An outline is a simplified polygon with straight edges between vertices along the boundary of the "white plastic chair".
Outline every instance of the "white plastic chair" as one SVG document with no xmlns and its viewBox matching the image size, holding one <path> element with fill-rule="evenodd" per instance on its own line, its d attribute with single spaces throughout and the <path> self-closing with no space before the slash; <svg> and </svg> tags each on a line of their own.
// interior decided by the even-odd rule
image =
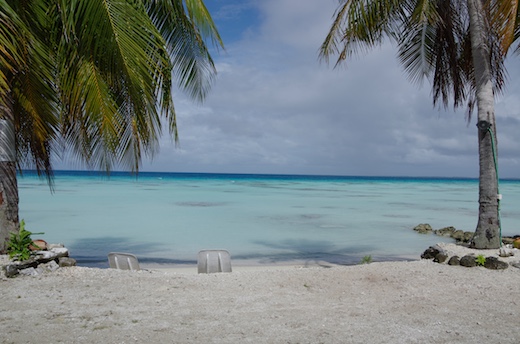
<svg viewBox="0 0 520 344">
<path fill-rule="evenodd" d="M 109 266 L 111 268 L 119 269 L 124 270 L 134 270 L 132 271 L 140 270 L 138 259 L 135 255 L 127 253 L 112 252 L 108 254 Z"/>
<path fill-rule="evenodd" d="M 209 273 L 230 272 L 232 271 L 231 264 L 231 260 L 229 252 L 225 250 L 203 250 L 198 253 L 198 273 Z"/>
</svg>

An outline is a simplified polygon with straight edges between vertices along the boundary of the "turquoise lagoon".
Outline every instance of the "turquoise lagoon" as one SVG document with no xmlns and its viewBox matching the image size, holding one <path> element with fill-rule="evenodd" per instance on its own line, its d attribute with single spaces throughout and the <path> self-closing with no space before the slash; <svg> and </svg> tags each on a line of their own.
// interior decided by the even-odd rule
<svg viewBox="0 0 520 344">
<path fill-rule="evenodd" d="M 53 193 L 45 180 L 28 171 L 19 178 L 20 217 L 26 220 L 27 230 L 46 233 L 41 237 L 49 243 L 64 243 L 81 266 L 107 266 L 107 253 L 114 251 L 135 253 L 142 262 L 182 264 L 194 264 L 198 251 L 205 249 L 228 249 L 234 261 L 255 264 L 288 264 L 298 261 L 324 261 L 340 264 L 355 264 L 369 254 L 375 261 L 388 260 L 418 259 L 425 248 L 438 242 L 452 240 L 432 235 L 418 235 L 411 229 L 419 223 L 430 223 L 434 229 L 449 226 L 472 232 L 476 226 L 478 206 L 478 181 L 473 179 L 313 176 L 174 173 L 141 173 L 137 176 L 117 171 L 109 176 L 99 173 L 71 171 L 56 171 Z M 504 180 L 500 185 L 502 196 L 502 235 L 520 234 L 520 180 Z"/>
</svg>

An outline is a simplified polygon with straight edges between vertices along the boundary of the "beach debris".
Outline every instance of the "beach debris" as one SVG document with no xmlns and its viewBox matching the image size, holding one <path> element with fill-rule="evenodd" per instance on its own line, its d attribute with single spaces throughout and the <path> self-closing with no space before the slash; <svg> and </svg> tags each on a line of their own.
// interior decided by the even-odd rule
<svg viewBox="0 0 520 344">
<path fill-rule="evenodd" d="M 32 251 L 43 251 L 47 250 L 47 243 L 45 240 L 39 239 L 37 239 L 32 241 L 32 244 L 29 245 L 29 249 Z"/>
<path fill-rule="evenodd" d="M 1 267 L 1 272 L 7 277 L 14 277 L 18 275 L 30 276 L 34 276 L 49 272 L 56 271 L 59 267 L 76 266 L 76 261 L 72 258 L 70 258 L 68 249 L 64 247 L 57 247 L 55 245 L 49 251 L 35 251 L 33 256 L 29 259 L 24 261 L 18 261 L 8 260 L 6 264 Z"/>
</svg>

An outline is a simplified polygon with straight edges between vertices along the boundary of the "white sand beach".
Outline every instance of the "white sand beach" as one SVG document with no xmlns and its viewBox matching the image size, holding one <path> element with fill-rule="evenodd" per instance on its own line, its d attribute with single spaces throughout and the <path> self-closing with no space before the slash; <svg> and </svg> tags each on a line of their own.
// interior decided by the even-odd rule
<svg viewBox="0 0 520 344">
<path fill-rule="evenodd" d="M 198 274 L 184 270 L 158 269 L 135 271 L 73 267 L 35 277 L 0 278 L 0 343 L 422 343 L 520 343 L 520 269 L 513 267 L 503 270 L 489 270 L 482 267 L 468 268 L 421 261 L 372 263 L 367 265 L 325 267 L 258 267 L 250 269 L 237 267 L 232 273 Z"/>
</svg>

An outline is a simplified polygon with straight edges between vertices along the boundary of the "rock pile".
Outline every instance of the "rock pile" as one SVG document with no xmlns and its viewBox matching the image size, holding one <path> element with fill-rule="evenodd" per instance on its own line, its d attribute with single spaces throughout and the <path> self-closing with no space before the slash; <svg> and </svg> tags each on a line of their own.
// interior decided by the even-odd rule
<svg viewBox="0 0 520 344">
<path fill-rule="evenodd" d="M 502 247 L 498 250 L 478 250 L 472 249 L 459 245 L 442 243 L 432 246 L 425 250 L 421 256 L 422 259 L 431 259 L 435 262 L 443 264 L 445 263 L 449 265 L 469 267 L 482 266 L 486 268 L 496 270 L 505 269 L 511 266 L 520 268 L 520 250 L 508 245 Z"/>
<path fill-rule="evenodd" d="M 35 251 L 33 255 L 28 260 L 22 261 L 14 261 L 9 259 L 9 256 L 5 255 L 0 256 L 0 277 L 15 277 L 19 275 L 30 276 L 36 276 L 45 273 L 55 271 L 61 267 L 76 266 L 76 260 L 69 257 L 69 250 L 60 244 L 51 244 L 47 246 L 46 250 L 39 251 Z"/>
<path fill-rule="evenodd" d="M 439 236 L 450 237 L 454 239 L 458 242 L 468 243 L 472 240 L 474 232 L 459 230 L 452 226 L 446 227 L 439 229 L 435 230 L 428 224 L 420 224 L 414 227 L 414 232 L 415 231 L 421 234 L 429 234 L 433 233 Z"/>
</svg>

